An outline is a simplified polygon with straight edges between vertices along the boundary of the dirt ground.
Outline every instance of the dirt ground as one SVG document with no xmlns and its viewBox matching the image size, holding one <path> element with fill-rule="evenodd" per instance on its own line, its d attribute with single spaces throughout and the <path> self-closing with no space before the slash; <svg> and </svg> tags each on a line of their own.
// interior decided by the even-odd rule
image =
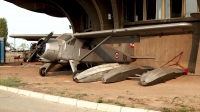
<svg viewBox="0 0 200 112">
<path fill-rule="evenodd" d="M 156 110 L 160 110 L 162 111 L 170 109 L 174 109 L 195 110 L 195 112 L 200 112 L 200 76 L 192 74 L 182 76 L 172 80 L 166 82 L 151 86 L 143 87 L 138 84 L 139 80 L 135 79 L 127 80 L 119 82 L 107 84 L 103 84 L 102 82 L 84 83 L 77 83 L 72 80 L 71 71 L 49 72 L 49 75 L 46 77 L 41 77 L 39 74 L 39 67 L 43 64 L 39 62 L 31 63 L 26 63 L 22 62 L 22 59 L 14 61 L 12 58 L 8 60 L 4 66 L 0 66 L 0 78 L 4 78 L 15 77 L 19 78 L 23 82 L 27 83 L 27 85 L 21 86 L 17 88 L 50 94 L 73 98 L 90 101 L 96 102 L 100 102 L 117 105 L 125 106 L 135 108 L 140 108 Z"/>
</svg>

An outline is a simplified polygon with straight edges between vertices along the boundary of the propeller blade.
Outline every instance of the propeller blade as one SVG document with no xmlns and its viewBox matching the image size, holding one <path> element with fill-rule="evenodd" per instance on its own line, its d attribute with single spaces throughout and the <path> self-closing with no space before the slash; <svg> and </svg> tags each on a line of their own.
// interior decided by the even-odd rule
<svg viewBox="0 0 200 112">
<path fill-rule="evenodd" d="M 27 60 L 27 62 L 31 62 L 34 58 L 35 56 L 36 58 L 37 51 L 37 49 Z"/>
<path fill-rule="evenodd" d="M 37 54 L 41 49 L 41 48 L 44 44 L 48 42 L 48 40 L 52 37 L 53 33 L 52 31 L 42 42 L 42 43 L 38 45 L 35 51 L 27 60 L 27 62 L 30 62 L 34 60 L 32 59 L 35 59 L 37 55 Z"/>
<path fill-rule="evenodd" d="M 46 43 L 47 43 L 50 38 L 51 38 L 53 34 L 53 30 L 44 40 L 40 45 L 41 46 Z"/>
</svg>

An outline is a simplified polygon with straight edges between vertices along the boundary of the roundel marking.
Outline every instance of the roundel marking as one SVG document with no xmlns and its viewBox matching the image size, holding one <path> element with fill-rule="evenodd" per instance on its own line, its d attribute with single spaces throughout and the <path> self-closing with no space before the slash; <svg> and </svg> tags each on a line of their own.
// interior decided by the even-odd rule
<svg viewBox="0 0 200 112">
<path fill-rule="evenodd" d="M 115 54 L 115 58 L 118 59 L 119 57 L 119 53 L 117 51 Z"/>
</svg>

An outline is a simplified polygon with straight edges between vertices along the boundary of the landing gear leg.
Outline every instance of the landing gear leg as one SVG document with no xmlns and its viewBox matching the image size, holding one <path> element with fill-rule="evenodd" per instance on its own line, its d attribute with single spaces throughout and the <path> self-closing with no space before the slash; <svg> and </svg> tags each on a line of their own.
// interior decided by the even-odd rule
<svg viewBox="0 0 200 112">
<path fill-rule="evenodd" d="M 72 76 L 73 80 L 74 78 L 77 73 L 77 65 L 81 62 L 73 60 L 69 60 L 70 65 L 73 73 Z"/>
<path fill-rule="evenodd" d="M 48 63 L 44 64 L 44 65 L 40 67 L 39 72 L 39 73 L 42 77 L 47 76 L 47 72 L 57 64 L 55 63 Z"/>
</svg>

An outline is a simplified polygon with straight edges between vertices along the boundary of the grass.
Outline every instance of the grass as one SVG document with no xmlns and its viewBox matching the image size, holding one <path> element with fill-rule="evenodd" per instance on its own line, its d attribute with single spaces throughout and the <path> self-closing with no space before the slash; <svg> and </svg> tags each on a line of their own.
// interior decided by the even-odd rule
<svg viewBox="0 0 200 112">
<path fill-rule="evenodd" d="M 100 97 L 97 102 L 98 103 L 114 103 L 114 100 L 108 100 L 104 101 L 102 97 Z"/>
<path fill-rule="evenodd" d="M 0 78 L 0 85 L 11 87 L 15 87 L 24 86 L 28 84 L 26 83 L 22 83 L 22 82 L 19 78 L 13 77 L 11 77 L 6 79 Z"/>
<path fill-rule="evenodd" d="M 52 87 L 47 87 L 47 94 L 53 94 L 54 93 L 56 89 Z"/>
<path fill-rule="evenodd" d="M 89 96 L 86 94 L 75 94 L 71 96 L 71 98 L 80 99 L 86 96 Z"/>
<path fill-rule="evenodd" d="M 132 103 L 131 108 L 135 108 L 134 103 L 133 105 Z"/>
<path fill-rule="evenodd" d="M 97 103 L 103 103 L 104 102 L 102 98 L 102 97 L 98 99 Z"/>
<path fill-rule="evenodd" d="M 187 108 L 177 109 L 171 109 L 167 108 L 163 107 L 165 108 L 161 108 L 161 112 L 195 112 L 195 109 L 193 108 L 185 109 Z"/>
<path fill-rule="evenodd" d="M 113 103 L 119 106 L 125 107 L 127 105 L 123 103 L 121 103 L 117 101 L 114 103 L 114 100 L 111 100 L 103 101 L 102 97 L 100 97 L 97 102 L 98 103 Z"/>
<path fill-rule="evenodd" d="M 115 104 L 119 106 L 125 107 L 126 105 L 126 104 L 118 102 L 117 100 L 115 103 Z"/>
<path fill-rule="evenodd" d="M 127 96 L 128 95 L 131 95 L 134 94 L 128 91 L 126 91 Z"/>
<path fill-rule="evenodd" d="M 34 83 L 37 85 L 43 85 L 40 83 Z"/>
<path fill-rule="evenodd" d="M 65 91 L 60 91 L 58 92 L 60 97 L 61 95 L 62 97 L 65 95 Z"/>
<path fill-rule="evenodd" d="M 109 100 L 105 101 L 105 103 L 113 103 L 115 101 L 113 100 Z"/>
<path fill-rule="evenodd" d="M 118 102 L 119 101 L 110 100 L 104 101 L 102 97 L 100 97 L 97 101 L 97 103 L 113 103 L 119 106 L 125 107 L 126 105 L 126 104 Z M 133 107 L 134 109 L 134 106 Z"/>
<path fill-rule="evenodd" d="M 124 98 L 124 96 L 118 96 L 117 99 L 122 98 Z"/>
</svg>

